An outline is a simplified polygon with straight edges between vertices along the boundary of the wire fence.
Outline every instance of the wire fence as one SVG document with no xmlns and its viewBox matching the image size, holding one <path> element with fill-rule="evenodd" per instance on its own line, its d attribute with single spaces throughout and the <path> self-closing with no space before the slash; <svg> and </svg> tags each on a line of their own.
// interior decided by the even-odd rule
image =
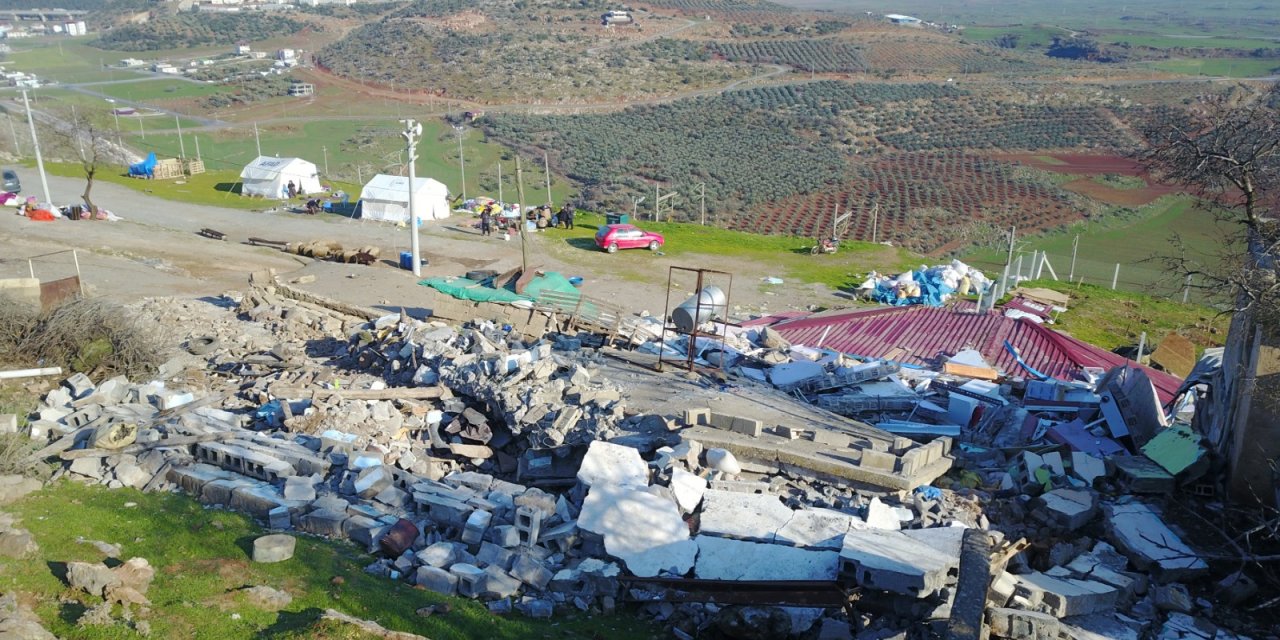
<svg viewBox="0 0 1280 640">
<path fill-rule="evenodd" d="M 1168 268 L 1156 261 L 1118 262 L 1094 256 L 1056 254 L 1037 251 L 1017 251 L 1012 254 L 1008 275 L 1010 288 L 1020 281 L 1046 279 L 1100 286 L 1109 289 L 1135 292 L 1185 303 L 1206 304 L 1212 302 L 1211 293 L 1203 289 L 1203 283 Z M 980 260 L 974 260 L 969 264 L 988 273 L 1004 275 L 1005 263 Z"/>
</svg>

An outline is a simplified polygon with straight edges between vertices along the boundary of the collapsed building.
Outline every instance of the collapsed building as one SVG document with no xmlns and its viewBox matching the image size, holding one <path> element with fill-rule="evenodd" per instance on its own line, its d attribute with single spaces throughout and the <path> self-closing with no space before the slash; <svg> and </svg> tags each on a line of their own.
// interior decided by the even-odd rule
<svg viewBox="0 0 1280 640">
<path fill-rule="evenodd" d="M 1213 585 L 1190 536 L 1166 518 L 1164 495 L 1198 486 L 1213 465 L 1194 424 L 1196 386 L 1050 331 L 1025 318 L 950 309 L 904 308 L 769 318 L 733 325 L 711 322 L 694 346 L 705 375 L 653 371 L 647 353 L 690 350 L 680 339 L 646 342 L 654 327 L 631 334 L 634 351 L 611 349 L 603 338 L 536 306 L 468 303 L 469 322 L 425 321 L 335 304 L 256 273 L 249 292 L 228 295 L 239 316 L 214 333 L 189 336 L 188 354 L 166 363 L 156 381 L 69 379 L 45 397 L 30 426 L 32 437 L 48 443 L 38 454 L 63 460 L 62 474 L 118 487 L 183 491 L 204 502 L 249 513 L 274 531 L 347 539 L 377 556 L 366 570 L 442 593 L 484 600 L 491 611 L 545 617 L 571 609 L 603 614 L 632 602 L 683 639 L 755 629 L 753 637 L 911 637 L 1242 638 L 1210 622 L 1216 601 L 1232 606 L 1252 599 L 1258 589 L 1243 572 Z"/>
</svg>

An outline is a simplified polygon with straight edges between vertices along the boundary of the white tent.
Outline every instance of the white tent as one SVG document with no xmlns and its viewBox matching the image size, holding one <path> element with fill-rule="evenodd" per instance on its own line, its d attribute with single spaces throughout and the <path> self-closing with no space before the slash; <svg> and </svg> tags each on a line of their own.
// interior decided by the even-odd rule
<svg viewBox="0 0 1280 640">
<path fill-rule="evenodd" d="M 366 219 L 399 222 L 409 222 L 409 181 L 408 177 L 378 174 L 365 184 L 361 192 L 361 217 Z M 448 199 L 448 188 L 442 183 L 431 178 L 415 177 L 414 188 L 415 209 L 420 220 L 433 220 L 446 218 L 451 214 Z"/>
<path fill-rule="evenodd" d="M 245 166 L 240 175 L 242 182 L 242 195 L 259 196 L 267 198 L 287 198 L 287 185 L 291 180 L 298 188 L 298 194 L 303 195 L 323 192 L 316 165 L 300 158 L 286 158 L 267 156 L 260 156 Z"/>
</svg>

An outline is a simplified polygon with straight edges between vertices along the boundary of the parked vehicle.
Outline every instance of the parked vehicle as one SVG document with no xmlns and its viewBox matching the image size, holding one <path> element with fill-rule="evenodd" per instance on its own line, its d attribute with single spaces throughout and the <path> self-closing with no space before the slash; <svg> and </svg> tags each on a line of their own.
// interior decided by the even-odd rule
<svg viewBox="0 0 1280 640">
<path fill-rule="evenodd" d="M 645 231 L 630 224 L 611 224 L 599 227 L 595 239 L 597 246 L 609 253 L 614 253 L 620 249 L 647 248 L 652 251 L 656 251 L 666 242 L 661 234 Z"/>
<path fill-rule="evenodd" d="M 12 169 L 4 169 L 2 173 L 3 183 L 2 187 L 3 191 L 11 193 L 21 193 L 21 183 L 18 174 Z"/>
</svg>

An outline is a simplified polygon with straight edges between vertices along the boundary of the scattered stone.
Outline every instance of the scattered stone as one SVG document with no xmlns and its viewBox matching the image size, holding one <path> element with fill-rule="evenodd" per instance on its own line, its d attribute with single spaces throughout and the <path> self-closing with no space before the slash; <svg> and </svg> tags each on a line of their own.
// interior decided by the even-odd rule
<svg viewBox="0 0 1280 640">
<path fill-rule="evenodd" d="M 1140 569 L 1153 572 L 1161 581 L 1186 580 L 1200 576 L 1208 571 L 1208 565 L 1167 526 L 1151 507 L 1139 502 L 1106 506 L 1108 528 L 1113 543 Z"/>
<path fill-rule="evenodd" d="M 732 453 L 724 449 L 716 448 L 706 450 L 707 466 L 712 469 L 730 475 L 738 475 L 742 473 L 742 467 Z"/>
<path fill-rule="evenodd" d="M 250 603 L 260 608 L 270 611 L 279 611 L 288 606 L 292 601 L 292 596 L 286 592 L 266 586 L 253 586 L 240 589 Z"/>
<path fill-rule="evenodd" d="M 10 504 L 41 488 L 42 484 L 40 481 L 20 475 L 0 475 L 0 506 Z"/>
<path fill-rule="evenodd" d="M 744 640 L 783 640 L 791 636 L 792 624 L 790 616 L 780 607 L 732 605 L 719 610 L 715 619 L 715 626 L 728 637 Z"/>
<path fill-rule="evenodd" d="M 1193 604 L 1191 596 L 1186 587 L 1180 584 L 1157 585 L 1154 591 L 1155 605 L 1159 610 L 1185 613 L 1191 613 L 1193 609 Z"/>
<path fill-rule="evenodd" d="M 630 486 L 643 487 L 649 485 L 648 467 L 634 448 L 597 440 L 591 443 L 579 469 L 577 475 L 578 480 L 588 487 L 603 483 L 618 487 Z"/>
<path fill-rule="evenodd" d="M 69 586 L 99 597 L 105 597 L 105 593 L 108 589 L 122 584 L 120 577 L 109 568 L 100 563 L 71 562 L 67 564 L 67 581 Z"/>
<path fill-rule="evenodd" d="M 1059 619 L 1049 614 L 1008 608 L 991 608 L 986 611 L 990 632 L 993 637 L 1014 640 L 1058 640 L 1060 624 Z"/>
<path fill-rule="evenodd" d="M 57 640 L 56 636 L 46 630 L 42 625 L 38 617 L 29 609 L 20 603 L 13 592 L 0 596 L 0 638 L 10 638 L 14 640 Z"/>
<path fill-rule="evenodd" d="M 662 571 L 681 576 L 691 568 L 698 548 L 689 538 L 689 530 L 675 504 L 670 500 L 641 489 L 600 484 L 592 487 L 584 501 L 577 525 L 581 529 L 603 536 L 605 549 L 609 555 L 623 560 L 631 573 L 641 577 L 655 577 Z"/>
<path fill-rule="evenodd" d="M 332 609 L 327 609 L 321 617 L 322 620 L 332 620 L 351 625 L 355 627 L 361 632 L 383 640 L 428 640 L 426 637 L 411 633 L 388 630 L 376 622 L 356 618 Z"/>
</svg>

